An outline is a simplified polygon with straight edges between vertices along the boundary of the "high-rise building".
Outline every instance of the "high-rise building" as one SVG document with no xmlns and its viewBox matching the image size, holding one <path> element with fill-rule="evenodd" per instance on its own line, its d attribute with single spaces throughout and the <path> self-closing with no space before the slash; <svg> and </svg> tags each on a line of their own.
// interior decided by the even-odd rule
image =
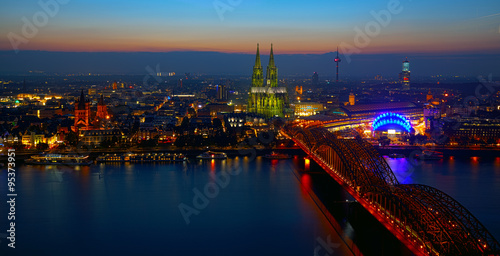
<svg viewBox="0 0 500 256">
<path fill-rule="evenodd" d="M 115 90 L 117 90 L 117 83 L 115 80 L 112 85 L 112 89 Z"/>
<path fill-rule="evenodd" d="M 273 47 L 271 46 L 269 63 L 267 67 L 265 81 L 263 75 L 263 70 L 260 59 L 259 46 L 257 44 L 256 61 L 253 70 L 252 81 L 248 101 L 248 112 L 253 113 L 261 114 L 268 118 L 278 116 L 283 118 L 285 109 L 288 105 L 288 95 L 286 87 L 278 87 L 277 68 L 274 61 Z"/>
<path fill-rule="evenodd" d="M 316 86 L 317 85 L 319 84 L 319 80 L 318 73 L 316 72 L 314 72 L 312 76 L 312 85 Z"/>
<path fill-rule="evenodd" d="M 216 99 L 219 100 L 227 100 L 227 92 L 225 86 L 226 85 L 220 84 L 218 85 L 216 85 Z"/>
<path fill-rule="evenodd" d="M 399 76 L 401 81 L 403 90 L 409 90 L 410 88 L 410 64 L 407 58 L 405 59 L 407 60 L 403 61 L 402 67 L 402 71 Z"/>
</svg>

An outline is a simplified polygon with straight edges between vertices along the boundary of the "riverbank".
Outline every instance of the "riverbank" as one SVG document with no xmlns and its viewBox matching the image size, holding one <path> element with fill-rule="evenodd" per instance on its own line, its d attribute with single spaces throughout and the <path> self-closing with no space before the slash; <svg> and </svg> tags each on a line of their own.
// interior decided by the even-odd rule
<svg viewBox="0 0 500 256">
<path fill-rule="evenodd" d="M 498 157 L 500 154 L 500 150 L 497 148 L 481 148 L 477 147 L 473 148 L 457 148 L 435 147 L 420 147 L 416 146 L 408 147 L 392 147 L 376 147 L 377 151 L 382 155 L 388 155 L 392 153 L 402 154 L 408 157 L 409 156 L 422 151 L 425 150 L 435 151 L 442 152 L 444 157 L 448 157 L 452 156 L 457 157 Z"/>
<path fill-rule="evenodd" d="M 210 147 L 198 148 L 190 147 L 188 148 L 140 148 L 120 149 L 116 148 L 103 150 L 94 150 L 90 151 L 84 150 L 78 151 L 67 151 L 55 152 L 49 151 L 44 153 L 67 154 L 80 154 L 89 155 L 90 159 L 95 160 L 99 155 L 106 154 L 140 153 L 181 153 L 188 157 L 195 157 L 206 151 L 225 152 L 229 157 L 244 156 L 262 156 L 270 153 L 274 151 L 291 155 L 306 155 L 299 147 L 286 147 L 268 148 L 264 147 L 246 148 L 214 148 Z M 44 152 L 32 151 L 16 151 L 16 160 L 24 161 L 34 155 L 40 154 Z M 0 162 L 7 161 L 8 156 L 0 156 Z"/>
<path fill-rule="evenodd" d="M 276 147 L 272 148 L 261 146 L 255 147 L 244 147 L 236 148 L 226 147 L 222 148 L 214 147 L 185 147 L 181 148 L 175 147 L 165 147 L 141 148 L 137 147 L 127 148 L 118 148 L 100 149 L 86 150 L 64 151 L 44 151 L 46 153 L 73 154 L 80 154 L 89 155 L 92 160 L 98 156 L 104 154 L 142 153 L 181 153 L 189 157 L 194 157 L 208 150 L 226 153 L 229 157 L 244 156 L 250 156 L 254 154 L 257 156 L 268 154 L 274 151 L 291 155 L 306 155 L 299 147 Z M 384 147 L 374 146 L 381 155 L 388 155 L 393 153 L 402 154 L 408 157 L 423 150 L 440 151 L 446 157 L 452 156 L 457 157 L 496 157 L 500 155 L 500 148 L 496 147 L 431 147 L 409 146 L 386 146 Z M 16 160 L 22 160 L 27 159 L 34 155 L 44 153 L 42 151 L 24 150 L 16 151 Z M 0 157 L 0 162 L 6 162 L 8 158 L 7 154 Z"/>
</svg>

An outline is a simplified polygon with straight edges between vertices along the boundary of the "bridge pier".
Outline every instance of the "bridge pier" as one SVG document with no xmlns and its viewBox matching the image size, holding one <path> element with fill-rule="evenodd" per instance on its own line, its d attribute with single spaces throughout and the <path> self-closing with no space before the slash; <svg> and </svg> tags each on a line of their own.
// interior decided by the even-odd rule
<svg viewBox="0 0 500 256">
<path fill-rule="evenodd" d="M 303 185 L 320 210 L 321 210 L 332 226 L 342 238 L 351 251 L 355 255 L 401 255 L 405 256 L 413 255 L 409 249 L 380 223 L 374 217 L 325 171 L 315 161 L 309 160 L 309 169 L 305 170 L 306 162 L 304 158 L 304 170 L 296 171 L 295 174 L 300 182 L 303 183 L 302 176 L 308 175 L 307 184 Z"/>
</svg>

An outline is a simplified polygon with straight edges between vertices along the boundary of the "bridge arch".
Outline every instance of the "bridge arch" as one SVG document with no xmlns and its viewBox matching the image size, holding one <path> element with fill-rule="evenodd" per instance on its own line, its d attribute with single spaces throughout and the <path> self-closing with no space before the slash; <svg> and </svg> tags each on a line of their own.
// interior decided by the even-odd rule
<svg viewBox="0 0 500 256">
<path fill-rule="evenodd" d="M 443 247 L 442 250 L 446 250 L 449 255 L 476 255 L 478 249 L 482 251 L 481 255 L 494 255 L 500 251 L 500 245 L 486 228 L 481 224 L 479 220 L 468 211 L 464 206 L 447 194 L 435 188 L 426 185 L 418 184 L 405 184 L 398 187 L 405 191 L 407 195 L 412 195 L 411 203 L 419 204 L 423 207 L 418 208 L 419 212 L 425 211 L 427 214 L 433 216 L 434 223 L 438 223 L 441 228 L 440 232 L 447 233 L 450 238 L 451 244 L 447 247 Z M 436 246 L 440 246 L 438 243 Z"/>
<path fill-rule="evenodd" d="M 429 186 L 416 184 L 399 184 L 387 163 L 370 143 L 356 136 L 346 136 L 346 134 L 334 134 L 319 125 L 292 125 L 284 128 L 285 132 L 302 148 L 311 156 L 334 178 L 344 186 L 348 186 L 347 191 L 351 194 L 397 237 L 404 240 L 411 250 L 420 255 L 500 255 L 500 245 L 484 226 L 464 207 L 450 196 L 439 190 Z"/>
</svg>

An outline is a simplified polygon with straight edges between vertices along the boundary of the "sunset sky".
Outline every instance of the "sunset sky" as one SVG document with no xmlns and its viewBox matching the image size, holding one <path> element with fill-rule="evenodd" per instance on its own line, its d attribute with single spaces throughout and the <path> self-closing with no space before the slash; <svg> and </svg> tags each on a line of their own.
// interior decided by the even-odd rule
<svg viewBox="0 0 500 256">
<path fill-rule="evenodd" d="M 366 25 L 377 21 L 370 13 L 387 10 L 389 1 L 356 0 L 342 1 L 325 0 L 311 1 L 277 0 L 273 1 L 253 0 L 229 0 L 211 1 L 177 0 L 127 1 L 65 0 L 66 4 L 59 4 L 59 10 L 49 17 L 46 25 L 38 27 L 38 32 L 17 47 L 21 50 L 35 50 L 81 52 L 121 52 L 210 51 L 248 53 L 254 53 L 256 42 L 265 45 L 273 43 L 279 47 L 279 53 L 323 53 L 335 51 L 337 45 L 355 45 L 356 27 L 364 31 Z M 405 0 L 398 2 L 400 13 L 392 13 L 390 20 L 366 45 L 358 48 L 363 54 L 390 53 L 500 53 L 500 0 L 461 1 L 451 0 Z M 35 0 L 7 0 L 1 2 L 0 15 L 0 50 L 13 50 L 8 34 L 22 36 L 23 16 L 31 21 L 44 10 Z M 229 7 L 225 12 L 216 10 L 215 5 Z"/>
</svg>

